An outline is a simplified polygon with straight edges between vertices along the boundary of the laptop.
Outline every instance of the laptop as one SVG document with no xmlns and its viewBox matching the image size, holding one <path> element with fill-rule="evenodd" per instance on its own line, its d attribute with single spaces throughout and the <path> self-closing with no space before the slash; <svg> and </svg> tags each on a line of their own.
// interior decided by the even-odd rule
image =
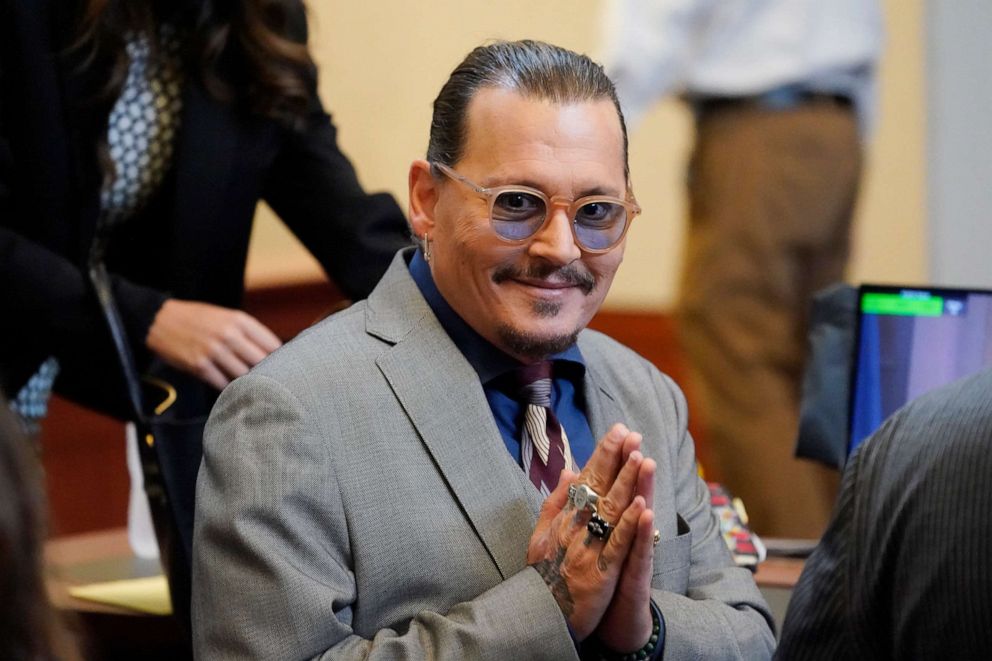
<svg viewBox="0 0 992 661">
<path fill-rule="evenodd" d="M 852 452 L 894 412 L 909 401 L 931 390 L 992 366 L 992 290 L 863 285 L 858 289 L 849 417 L 848 455 Z"/>
</svg>

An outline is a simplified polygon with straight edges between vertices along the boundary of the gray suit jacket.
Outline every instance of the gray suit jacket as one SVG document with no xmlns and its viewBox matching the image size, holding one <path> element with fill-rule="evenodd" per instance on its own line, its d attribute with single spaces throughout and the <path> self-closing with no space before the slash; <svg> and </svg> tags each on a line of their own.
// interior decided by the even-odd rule
<svg viewBox="0 0 992 661">
<path fill-rule="evenodd" d="M 917 398 L 886 421 L 877 433 L 861 445 L 846 467 L 841 493 L 829 529 L 804 568 L 788 608 L 777 658 L 833 661 L 885 659 L 989 659 L 992 654 L 992 533 L 990 529 L 992 466 L 992 369 Z"/>
<path fill-rule="evenodd" d="M 445 333 L 409 275 L 401 251 L 370 298 L 312 328 L 224 390 L 206 430 L 204 463 L 200 472 L 194 550 L 194 644 L 199 658 L 303 658 L 572 659 L 577 655 L 560 610 L 537 572 L 525 564 L 526 547 L 541 503 L 538 493 L 506 450 L 475 372 Z M 677 387 L 650 364 L 605 336 L 586 330 L 578 341 L 587 363 L 585 394 L 591 428 L 598 439 L 618 420 L 643 433 L 645 453 L 659 463 L 654 508 L 662 539 L 656 548 L 654 595 L 667 624 L 666 658 L 767 658 L 773 644 L 769 613 L 748 571 L 734 566 L 711 514 L 707 490 L 694 471 L 694 447 L 686 429 L 686 405 Z"/>
</svg>

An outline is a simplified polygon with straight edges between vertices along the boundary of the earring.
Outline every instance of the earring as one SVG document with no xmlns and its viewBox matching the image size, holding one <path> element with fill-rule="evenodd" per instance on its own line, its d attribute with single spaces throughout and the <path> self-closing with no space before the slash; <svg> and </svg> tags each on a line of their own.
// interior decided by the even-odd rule
<svg viewBox="0 0 992 661">
<path fill-rule="evenodd" d="M 425 233 L 422 240 L 422 249 L 424 258 L 427 263 L 430 263 L 432 258 L 432 244 L 428 233 Z"/>
</svg>

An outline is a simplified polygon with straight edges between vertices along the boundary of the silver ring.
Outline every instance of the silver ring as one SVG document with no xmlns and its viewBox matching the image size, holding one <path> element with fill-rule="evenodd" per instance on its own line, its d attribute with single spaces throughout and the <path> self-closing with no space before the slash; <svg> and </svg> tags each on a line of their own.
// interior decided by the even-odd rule
<svg viewBox="0 0 992 661">
<path fill-rule="evenodd" d="M 661 535 L 660 530 L 656 529 L 655 528 L 653 535 L 653 546 L 657 546 L 661 539 Z"/>
<path fill-rule="evenodd" d="M 600 540 L 605 541 L 609 538 L 613 528 L 613 526 L 600 516 L 594 512 L 587 524 L 587 529 L 590 535 Z"/>
<path fill-rule="evenodd" d="M 569 502 L 578 509 L 587 509 L 595 514 L 597 511 L 597 504 L 600 496 L 587 485 L 583 484 L 573 484 L 569 486 L 568 493 Z"/>
</svg>

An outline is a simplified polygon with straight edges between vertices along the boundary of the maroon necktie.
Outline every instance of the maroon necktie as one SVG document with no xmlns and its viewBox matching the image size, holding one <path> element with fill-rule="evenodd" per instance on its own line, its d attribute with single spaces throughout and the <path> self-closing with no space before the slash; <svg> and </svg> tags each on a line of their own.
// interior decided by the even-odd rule
<svg viewBox="0 0 992 661">
<path fill-rule="evenodd" d="M 566 434 L 551 408 L 552 361 L 543 361 L 518 368 L 516 375 L 520 401 L 526 405 L 521 442 L 521 452 L 523 468 L 531 481 L 546 498 L 557 484 L 561 470 L 566 467 L 575 471 L 574 463 Z"/>
</svg>

